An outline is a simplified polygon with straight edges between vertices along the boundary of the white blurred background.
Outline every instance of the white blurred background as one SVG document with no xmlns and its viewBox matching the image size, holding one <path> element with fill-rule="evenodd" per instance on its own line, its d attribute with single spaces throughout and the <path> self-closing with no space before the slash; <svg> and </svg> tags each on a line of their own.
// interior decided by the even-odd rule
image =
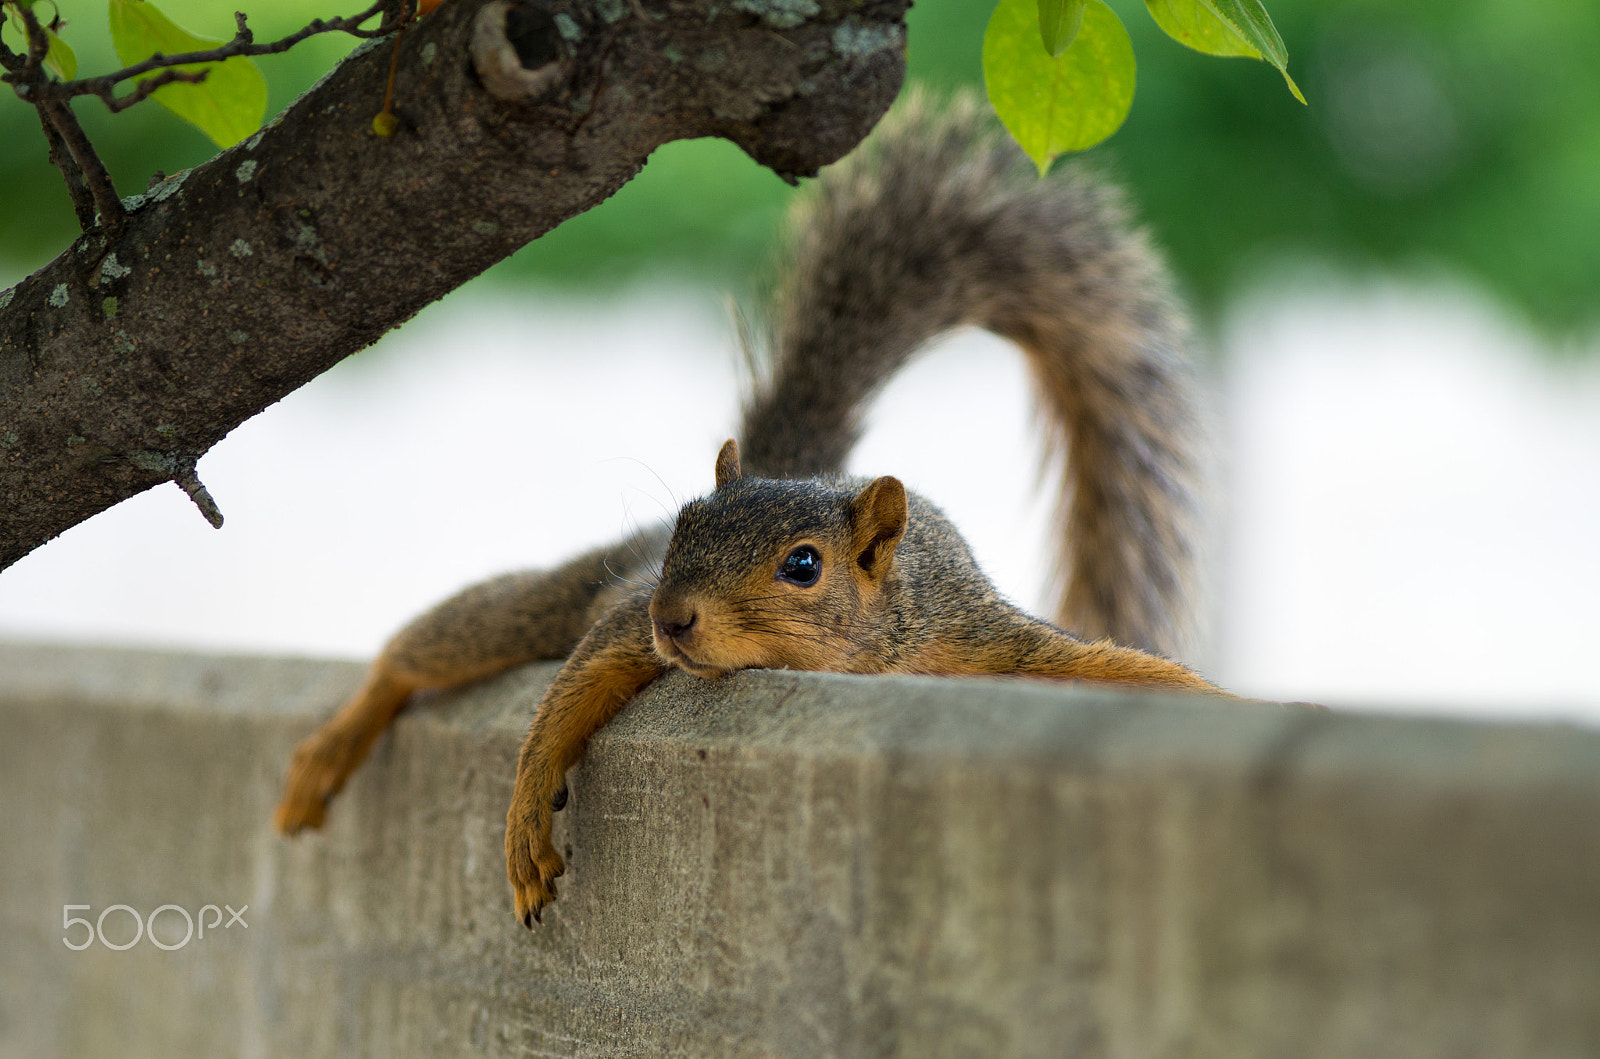
<svg viewBox="0 0 1600 1059">
<path fill-rule="evenodd" d="M 709 488 L 714 451 L 734 426 L 740 362 L 722 297 L 709 289 L 646 287 L 616 296 L 505 299 L 470 286 L 231 433 L 198 466 L 228 521 L 215 532 L 171 484 L 137 497 L 68 532 L 0 575 L 0 636 L 354 657 L 369 656 L 405 617 L 466 583 L 503 570 L 553 563 Z M 1214 381 L 1220 472 L 1212 647 L 1193 662 L 1239 693 L 1377 709 L 1600 721 L 1600 616 L 1600 358 L 1563 356 L 1474 291 L 1448 286 L 1347 285 L 1304 277 L 1236 300 L 1217 340 L 1226 374 Z M 968 332 L 933 348 L 884 395 L 852 469 L 895 474 L 948 509 L 1004 591 L 1031 608 L 1042 606 L 1046 504 L 1035 495 L 1036 461 L 1022 361 L 999 339 Z"/>
</svg>

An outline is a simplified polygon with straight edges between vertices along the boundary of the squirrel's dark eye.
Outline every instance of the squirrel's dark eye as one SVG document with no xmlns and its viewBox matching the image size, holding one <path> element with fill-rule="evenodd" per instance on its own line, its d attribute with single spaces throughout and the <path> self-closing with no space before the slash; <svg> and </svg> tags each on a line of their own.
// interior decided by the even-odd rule
<svg viewBox="0 0 1600 1059">
<path fill-rule="evenodd" d="M 810 586 L 819 579 L 822 564 L 820 555 L 816 549 L 809 545 L 803 545 L 790 552 L 783 562 L 778 573 L 779 578 L 801 586 Z"/>
</svg>

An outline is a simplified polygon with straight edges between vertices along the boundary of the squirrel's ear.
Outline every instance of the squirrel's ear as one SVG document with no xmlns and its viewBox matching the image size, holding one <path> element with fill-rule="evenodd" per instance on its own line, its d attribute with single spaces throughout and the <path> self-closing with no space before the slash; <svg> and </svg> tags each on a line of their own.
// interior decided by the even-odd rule
<svg viewBox="0 0 1600 1059">
<path fill-rule="evenodd" d="M 725 484 L 742 478 L 742 473 L 737 442 L 733 439 L 728 439 L 721 448 L 715 461 L 715 480 L 716 488 L 721 489 Z"/>
<path fill-rule="evenodd" d="M 904 534 L 908 518 L 908 507 L 905 487 L 896 477 L 886 476 L 876 479 L 858 493 L 851 503 L 852 550 L 859 567 L 875 580 L 881 578 L 887 571 L 897 546 Z"/>
</svg>

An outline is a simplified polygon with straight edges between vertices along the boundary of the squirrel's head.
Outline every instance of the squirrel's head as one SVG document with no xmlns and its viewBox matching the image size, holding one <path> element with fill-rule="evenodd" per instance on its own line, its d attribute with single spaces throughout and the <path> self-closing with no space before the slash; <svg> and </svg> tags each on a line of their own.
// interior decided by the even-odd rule
<svg viewBox="0 0 1600 1059">
<path fill-rule="evenodd" d="M 856 489 L 844 483 L 744 478 L 735 441 L 728 441 L 716 459 L 716 492 L 685 505 L 679 513 L 650 609 L 656 652 L 665 660 L 699 676 L 712 677 L 743 668 L 844 669 L 871 644 L 875 616 L 895 578 L 895 551 L 906 529 L 908 510 L 905 487 L 894 477 L 882 477 Z"/>
</svg>

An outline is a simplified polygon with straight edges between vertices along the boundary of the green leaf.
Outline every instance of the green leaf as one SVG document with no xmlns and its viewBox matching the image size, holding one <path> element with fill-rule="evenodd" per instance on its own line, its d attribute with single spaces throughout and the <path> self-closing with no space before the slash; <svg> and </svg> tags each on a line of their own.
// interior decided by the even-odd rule
<svg viewBox="0 0 1600 1059">
<path fill-rule="evenodd" d="M 1080 29 L 1087 0 L 1038 0 L 1039 23 L 1041 35 L 1045 49 L 1052 58 L 1060 56 L 1072 44 Z"/>
<path fill-rule="evenodd" d="M 187 71 L 207 70 L 206 80 L 196 84 L 174 83 L 155 90 L 152 97 L 173 113 L 203 130 L 219 147 L 228 148 L 258 130 L 265 113 L 267 92 L 265 80 L 250 59 L 236 56 L 219 63 L 189 64 L 178 68 Z M 110 29 L 119 59 L 129 66 L 159 53 L 170 55 L 210 49 L 226 41 L 197 36 L 176 25 L 148 0 L 110 0 Z"/>
<path fill-rule="evenodd" d="M 43 61 L 45 66 L 62 81 L 69 81 L 74 78 L 77 70 L 77 61 L 75 53 L 54 31 L 46 28 L 45 32 L 49 41 L 48 51 Z"/>
<path fill-rule="evenodd" d="M 1159 27 L 1173 39 L 1195 50 L 1209 55 L 1227 57 L 1239 56 L 1259 59 L 1263 58 L 1262 52 L 1237 33 L 1198 0 L 1146 0 L 1149 11 Z"/>
<path fill-rule="evenodd" d="M 1260 0 L 1199 0 L 1215 15 L 1259 50 L 1270 63 L 1281 68 L 1287 63 L 1287 50 Z"/>
<path fill-rule="evenodd" d="M 1303 104 L 1307 101 L 1287 70 L 1287 50 L 1260 0 L 1146 0 L 1149 11 L 1160 28 L 1175 40 L 1198 51 L 1215 56 L 1239 56 L 1262 59 L 1278 69 L 1292 94 Z"/>
<path fill-rule="evenodd" d="M 71 81 L 76 74 L 77 62 L 75 52 L 50 27 L 43 27 L 48 40 L 48 49 L 43 62 L 45 67 L 63 81 Z M 8 19 L 21 38 L 23 51 L 26 52 L 26 26 L 18 10 L 7 3 L 6 10 Z M 31 8 L 31 1 L 21 5 Z"/>
<path fill-rule="evenodd" d="M 1119 128 L 1130 111 L 1137 71 L 1130 38 L 1116 14 L 1101 0 L 1087 0 L 1079 32 L 1071 46 L 1057 58 L 1039 48 L 1036 0 L 1000 0 L 986 30 L 983 52 L 984 75 L 990 101 L 1000 119 L 1043 174 L 1058 154 L 1090 147 L 1106 139 Z"/>
</svg>

